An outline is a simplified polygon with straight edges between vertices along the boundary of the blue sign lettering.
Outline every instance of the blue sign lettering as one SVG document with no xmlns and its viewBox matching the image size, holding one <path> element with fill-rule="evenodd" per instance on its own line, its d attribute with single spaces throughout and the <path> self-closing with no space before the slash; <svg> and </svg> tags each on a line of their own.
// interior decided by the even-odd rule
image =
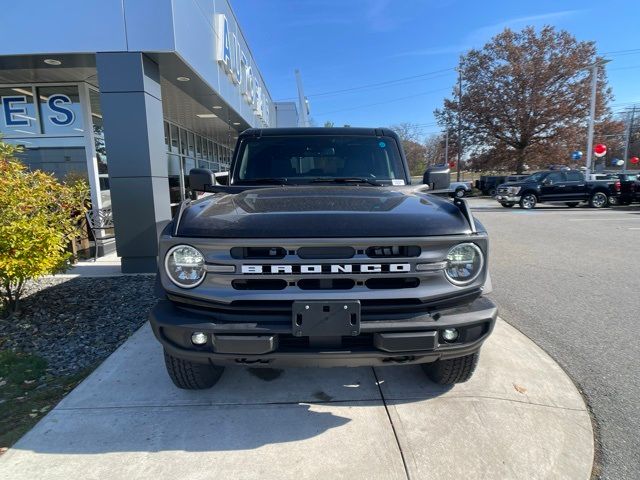
<svg viewBox="0 0 640 480">
<path fill-rule="evenodd" d="M 72 101 L 68 96 L 61 94 L 54 94 L 49 97 L 48 102 L 48 107 L 57 114 L 49 116 L 49 120 L 54 124 L 58 126 L 66 126 L 70 125 L 74 122 L 75 116 L 73 110 L 62 105 L 72 105 Z"/>
<path fill-rule="evenodd" d="M 4 96 L 2 99 L 2 104 L 4 108 L 5 123 L 7 127 L 30 127 L 30 121 L 27 115 L 26 107 L 22 106 L 15 106 L 15 104 L 27 104 L 26 97 L 24 96 Z"/>
</svg>

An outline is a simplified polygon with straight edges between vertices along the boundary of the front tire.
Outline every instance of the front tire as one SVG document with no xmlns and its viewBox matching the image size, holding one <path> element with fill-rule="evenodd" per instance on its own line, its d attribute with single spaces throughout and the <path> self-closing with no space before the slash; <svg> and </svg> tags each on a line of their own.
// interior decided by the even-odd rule
<svg viewBox="0 0 640 480">
<path fill-rule="evenodd" d="M 523 209 L 533 209 L 535 206 L 537 202 L 537 198 L 535 194 L 531 193 L 526 193 L 528 194 L 523 195 L 520 201 L 520 207 Z"/>
<path fill-rule="evenodd" d="M 463 188 L 459 188 L 455 190 L 454 196 L 457 198 L 462 198 L 464 197 L 466 192 L 465 191 Z"/>
<path fill-rule="evenodd" d="M 166 370 L 174 384 L 179 388 L 183 389 L 194 390 L 208 389 L 216 384 L 224 371 L 224 367 L 207 364 L 192 362 L 172 356 L 165 351 L 164 354 Z"/>
<path fill-rule="evenodd" d="M 608 205 L 609 199 L 607 195 L 603 192 L 595 192 L 591 197 L 589 203 L 592 208 L 603 208 Z"/>
<path fill-rule="evenodd" d="M 439 360 L 435 362 L 427 364 L 423 364 L 422 367 L 429 379 L 438 384 L 443 385 L 451 385 L 468 381 L 472 377 L 477 365 L 479 357 L 479 351 L 473 354 L 457 358 L 445 360 Z"/>
<path fill-rule="evenodd" d="M 498 191 L 494 188 L 493 188 L 488 191 L 490 192 L 488 192 L 491 197 L 495 197 L 495 196 L 497 192 Z"/>
</svg>

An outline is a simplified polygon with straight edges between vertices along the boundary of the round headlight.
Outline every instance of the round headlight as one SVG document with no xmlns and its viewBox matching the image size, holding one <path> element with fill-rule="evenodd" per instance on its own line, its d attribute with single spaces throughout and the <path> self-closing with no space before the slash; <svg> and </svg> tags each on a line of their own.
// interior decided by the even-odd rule
<svg viewBox="0 0 640 480">
<path fill-rule="evenodd" d="M 204 257 L 196 248 L 186 245 L 178 245 L 169 250 L 165 258 L 165 270 L 171 280 L 178 286 L 184 288 L 192 288 L 197 286 L 204 280 L 205 274 L 205 264 Z"/>
<path fill-rule="evenodd" d="M 461 243 L 451 248 L 446 256 L 447 265 L 445 269 L 445 273 L 449 281 L 454 284 L 459 286 L 468 284 L 475 280 L 481 272 L 483 267 L 484 261 L 482 252 L 478 246 L 472 243 Z"/>
</svg>

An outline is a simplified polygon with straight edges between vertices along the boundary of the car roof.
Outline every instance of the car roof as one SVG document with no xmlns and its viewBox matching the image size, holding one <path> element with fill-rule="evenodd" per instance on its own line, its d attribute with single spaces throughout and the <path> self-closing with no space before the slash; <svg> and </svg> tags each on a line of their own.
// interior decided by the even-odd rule
<svg viewBox="0 0 640 480">
<path fill-rule="evenodd" d="M 276 136 L 294 136 L 298 135 L 303 136 L 347 136 L 351 135 L 358 136 L 387 136 L 398 140 L 398 136 L 393 130 L 386 128 L 369 128 L 347 127 L 292 127 L 288 128 L 251 128 L 244 131 L 239 135 L 239 138 L 247 137 Z"/>
</svg>

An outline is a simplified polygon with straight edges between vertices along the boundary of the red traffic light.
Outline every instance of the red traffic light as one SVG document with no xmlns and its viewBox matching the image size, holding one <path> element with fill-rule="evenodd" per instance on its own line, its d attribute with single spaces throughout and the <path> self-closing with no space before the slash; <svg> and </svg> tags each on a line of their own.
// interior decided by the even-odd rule
<svg viewBox="0 0 640 480">
<path fill-rule="evenodd" d="M 594 152 L 597 157 L 600 157 L 605 155 L 607 151 L 607 149 L 606 145 L 602 144 L 596 144 L 594 147 Z"/>
<path fill-rule="evenodd" d="M 635 165 L 639 163 L 640 161 L 640 159 L 637 157 L 631 157 L 630 160 L 631 163 Z"/>
</svg>

